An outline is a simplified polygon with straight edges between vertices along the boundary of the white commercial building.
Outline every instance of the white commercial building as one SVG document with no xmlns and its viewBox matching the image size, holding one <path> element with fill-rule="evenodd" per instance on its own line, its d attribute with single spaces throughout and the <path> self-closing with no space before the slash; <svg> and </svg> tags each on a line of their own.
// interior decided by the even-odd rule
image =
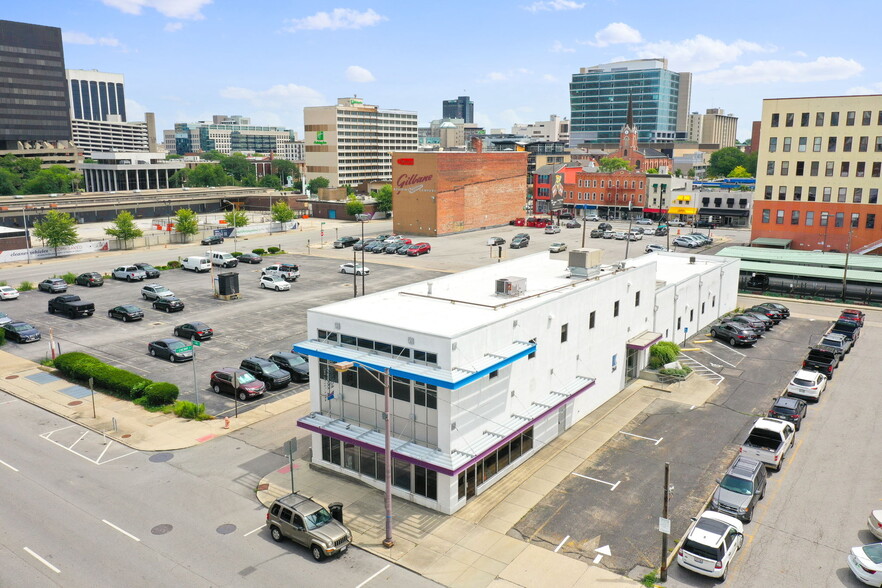
<svg viewBox="0 0 882 588">
<path fill-rule="evenodd" d="M 392 482 L 395 495 L 447 514 L 455 512 L 549 442 L 621 391 L 646 366 L 649 346 L 663 339 L 681 342 L 737 305 L 738 260 L 676 254 L 650 254 L 615 265 L 599 265 L 599 250 L 575 250 L 567 261 L 541 253 L 308 310 L 308 339 L 293 348 L 310 357 L 311 413 L 297 424 L 313 432 L 314 462 L 381 488 L 384 483 L 384 378 L 389 377 L 392 420 Z M 348 371 L 339 372 L 342 362 L 354 362 Z"/>
<path fill-rule="evenodd" d="M 95 162 L 80 164 L 79 169 L 83 173 L 87 192 L 134 191 L 153 189 L 165 189 L 170 187 L 169 180 L 172 175 L 187 165 L 181 160 L 165 160 L 165 152 L 96 152 L 91 155 Z"/>
</svg>

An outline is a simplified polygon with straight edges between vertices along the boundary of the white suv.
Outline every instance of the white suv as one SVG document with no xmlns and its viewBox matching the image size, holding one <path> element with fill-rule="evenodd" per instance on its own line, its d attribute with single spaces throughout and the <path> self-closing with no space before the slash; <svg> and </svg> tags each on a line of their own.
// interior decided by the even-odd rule
<svg viewBox="0 0 882 588">
<path fill-rule="evenodd" d="M 291 290 L 291 285 L 285 279 L 279 276 L 260 276 L 259 286 L 264 289 L 272 289 L 276 291 L 285 290 Z"/>
<path fill-rule="evenodd" d="M 712 511 L 705 511 L 690 527 L 684 541 L 677 554 L 677 562 L 681 567 L 706 576 L 725 580 L 730 563 L 744 542 L 742 523 L 733 517 Z"/>
<path fill-rule="evenodd" d="M 174 293 L 164 286 L 157 284 L 149 284 L 142 287 L 141 294 L 145 300 L 156 300 L 163 297 L 173 297 Z"/>
</svg>

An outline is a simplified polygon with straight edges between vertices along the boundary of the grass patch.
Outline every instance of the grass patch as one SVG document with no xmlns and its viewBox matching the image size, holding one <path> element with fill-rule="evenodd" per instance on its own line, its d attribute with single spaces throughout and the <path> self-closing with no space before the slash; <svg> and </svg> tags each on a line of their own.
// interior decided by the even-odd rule
<svg viewBox="0 0 882 588">
<path fill-rule="evenodd" d="M 653 588 L 658 580 L 657 571 L 653 570 L 642 577 L 641 581 L 642 585 L 648 588 Z"/>
<path fill-rule="evenodd" d="M 31 282 L 27 281 L 23 281 L 18 285 L 17 290 L 21 292 L 23 292 L 30 291 L 34 289 L 34 284 Z"/>
</svg>

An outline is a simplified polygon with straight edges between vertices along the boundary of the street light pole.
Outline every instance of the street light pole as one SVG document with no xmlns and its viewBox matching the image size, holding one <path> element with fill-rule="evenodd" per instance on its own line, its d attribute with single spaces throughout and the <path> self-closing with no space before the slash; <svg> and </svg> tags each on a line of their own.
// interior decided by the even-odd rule
<svg viewBox="0 0 882 588">
<path fill-rule="evenodd" d="M 366 295 L 365 294 L 365 283 L 364 260 L 364 219 L 361 220 L 361 237 L 362 247 L 361 251 L 362 271 L 362 296 Z"/>
<path fill-rule="evenodd" d="M 846 303 L 847 280 L 847 276 L 848 266 L 854 226 L 850 219 L 850 222 L 845 260 L 843 271 L 842 292 L 841 298 L 843 303 Z"/>
<path fill-rule="evenodd" d="M 26 243 L 26 249 L 27 263 L 30 264 L 30 250 L 31 244 L 29 236 L 30 236 L 29 231 L 27 224 L 26 208 L 24 205 L 22 209 L 24 227 Z"/>
</svg>

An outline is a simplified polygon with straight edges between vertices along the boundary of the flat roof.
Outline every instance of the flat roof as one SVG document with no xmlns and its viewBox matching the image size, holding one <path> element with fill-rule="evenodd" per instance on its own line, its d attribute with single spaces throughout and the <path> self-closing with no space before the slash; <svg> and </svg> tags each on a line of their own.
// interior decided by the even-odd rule
<svg viewBox="0 0 882 588">
<path fill-rule="evenodd" d="M 739 258 L 748 261 L 822 267 L 841 268 L 845 266 L 846 254 L 840 253 L 808 251 L 787 249 L 787 250 L 738 246 L 732 246 L 721 249 L 717 254 L 718 256 Z M 851 253 L 848 257 L 848 263 L 849 269 L 860 269 L 872 272 L 882 272 L 882 256 L 866 255 Z"/>
<path fill-rule="evenodd" d="M 751 246 L 762 246 L 784 248 L 789 248 L 790 244 L 792 243 L 792 239 L 772 238 L 756 238 L 751 241 Z"/>
</svg>

